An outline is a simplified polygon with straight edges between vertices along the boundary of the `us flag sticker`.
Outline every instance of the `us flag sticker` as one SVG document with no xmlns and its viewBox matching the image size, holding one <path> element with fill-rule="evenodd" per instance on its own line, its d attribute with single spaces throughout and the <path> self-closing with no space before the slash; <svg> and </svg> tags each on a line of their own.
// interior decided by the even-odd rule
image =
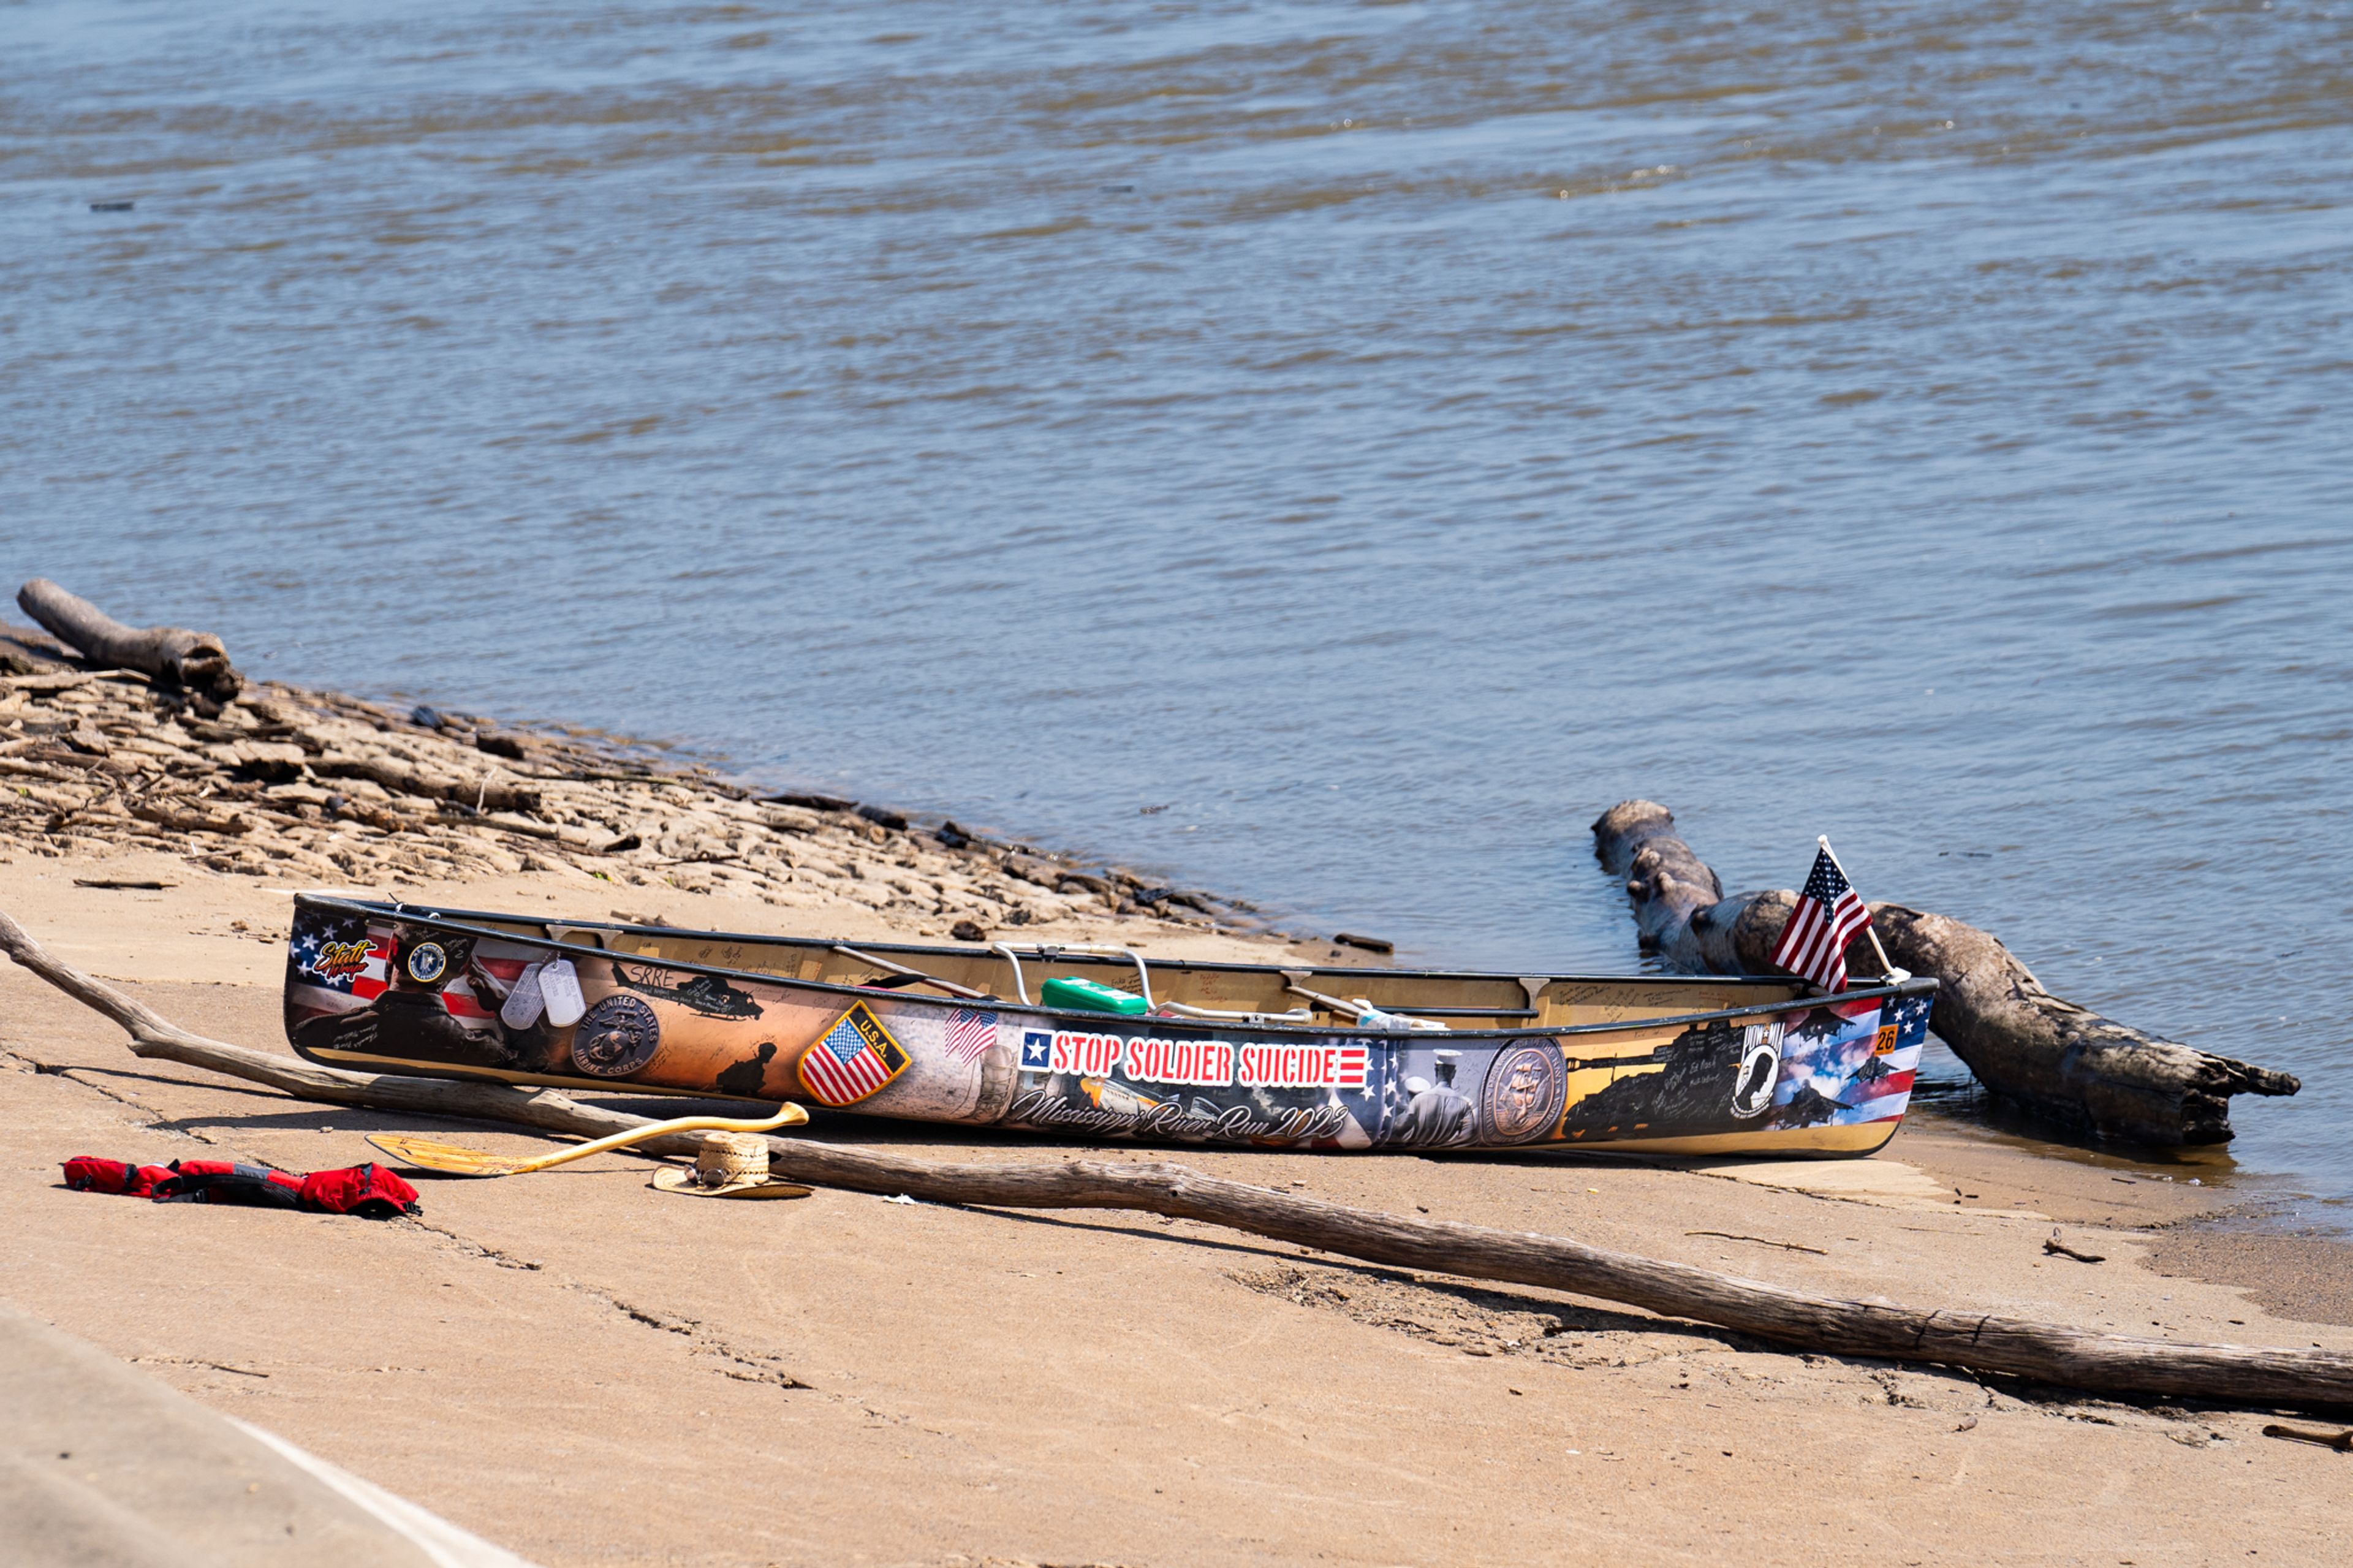
<svg viewBox="0 0 2353 1568">
<path fill-rule="evenodd" d="M 862 1001 L 840 1017 L 803 1056 L 797 1071 L 805 1090 L 821 1104 L 833 1108 L 846 1107 L 873 1096 L 906 1069 L 911 1058 Z"/>
</svg>

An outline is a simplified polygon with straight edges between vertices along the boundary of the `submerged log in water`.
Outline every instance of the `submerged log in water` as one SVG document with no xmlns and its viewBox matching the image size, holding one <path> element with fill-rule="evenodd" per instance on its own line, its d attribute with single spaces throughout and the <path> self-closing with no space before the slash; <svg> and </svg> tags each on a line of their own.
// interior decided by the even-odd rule
<svg viewBox="0 0 2353 1568">
<path fill-rule="evenodd" d="M 1931 1026 L 1989 1091 L 2040 1116 L 2105 1137 L 2162 1146 L 2220 1143 L 2230 1140 L 2229 1100 L 2235 1094 L 2290 1095 L 2301 1089 L 2297 1079 L 2148 1034 L 2054 996 L 1994 935 L 1958 921 L 1889 902 L 1870 906 L 1874 924 L 1893 963 L 1940 981 Z M 1658 803 L 1633 799 L 1613 806 L 1593 824 L 1597 857 L 1612 874 L 1625 876 L 1641 942 L 1675 969 L 1722 973 L 1773 973 L 1770 954 L 1796 900 L 1788 889 L 1725 896 L 1716 875 L 1675 832 L 1672 815 Z M 1868 941 L 1859 940 L 1847 955 L 1853 973 L 1879 973 Z"/>
<path fill-rule="evenodd" d="M 1554 1237 L 1379 1213 L 1225 1180 L 1173 1163 L 937 1163 L 879 1152 L 770 1137 L 772 1171 L 813 1184 L 957 1205 L 1138 1210 L 1218 1225 L 1374 1263 L 1556 1289 L 1748 1333 L 1787 1346 L 1831 1353 L 1951 1365 L 2114 1394 L 2173 1395 L 2228 1402 L 2331 1407 L 2353 1403 L 2353 1355 L 2322 1351 L 2168 1342 L 1981 1313 L 1824 1297 Z M 4 913 L 0 913 L 0 952 L 126 1028 L 135 1055 L 175 1060 L 331 1103 L 508 1122 L 593 1137 L 647 1124 L 648 1119 L 505 1086 L 365 1074 L 322 1068 L 192 1035 L 107 984 L 59 963 Z M 704 1134 L 676 1134 L 638 1146 L 642 1152 L 683 1153 L 698 1147 Z"/>
</svg>

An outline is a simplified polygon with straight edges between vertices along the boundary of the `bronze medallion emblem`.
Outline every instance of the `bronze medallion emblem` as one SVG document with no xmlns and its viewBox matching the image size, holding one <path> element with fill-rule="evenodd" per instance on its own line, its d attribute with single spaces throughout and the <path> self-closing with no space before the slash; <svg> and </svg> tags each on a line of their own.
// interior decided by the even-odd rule
<svg viewBox="0 0 2353 1568">
<path fill-rule="evenodd" d="M 580 1071 L 599 1078 L 625 1078 L 640 1070 L 651 1061 L 659 1041 L 659 1022 L 651 1006 L 635 996 L 619 994 L 606 996 L 590 1007 L 576 1026 L 571 1048 L 573 1062 Z"/>
<path fill-rule="evenodd" d="M 1489 1141 L 1500 1142 L 1517 1142 L 1541 1137 L 1557 1128 L 1565 1108 L 1566 1071 L 1560 1048 L 1550 1041 L 1508 1047 L 1499 1052 L 1489 1068 L 1481 1091 L 1481 1106 Z"/>
</svg>

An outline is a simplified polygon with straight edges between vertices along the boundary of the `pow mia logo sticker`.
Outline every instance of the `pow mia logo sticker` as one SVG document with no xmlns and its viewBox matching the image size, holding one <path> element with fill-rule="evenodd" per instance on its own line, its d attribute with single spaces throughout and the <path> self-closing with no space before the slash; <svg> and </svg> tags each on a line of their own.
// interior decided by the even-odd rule
<svg viewBox="0 0 2353 1568">
<path fill-rule="evenodd" d="M 417 946 L 410 951 L 406 962 L 406 972 L 412 980 L 420 984 L 433 984 L 440 980 L 448 968 L 446 952 L 438 943 L 428 942 Z"/>
<path fill-rule="evenodd" d="M 1778 1023 L 1748 1026 L 1745 1028 L 1742 1058 L 1731 1102 L 1732 1114 L 1738 1120 L 1751 1120 L 1769 1110 L 1780 1064 L 1783 1025 Z"/>
</svg>

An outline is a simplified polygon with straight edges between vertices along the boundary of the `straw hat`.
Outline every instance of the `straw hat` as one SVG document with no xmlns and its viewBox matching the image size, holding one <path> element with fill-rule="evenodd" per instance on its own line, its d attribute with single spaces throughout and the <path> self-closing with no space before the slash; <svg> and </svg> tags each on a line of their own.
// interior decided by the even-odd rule
<svg viewBox="0 0 2353 1568">
<path fill-rule="evenodd" d="M 668 1166 L 655 1173 L 650 1184 L 659 1190 L 709 1197 L 798 1197 L 809 1194 L 811 1187 L 771 1178 L 766 1139 L 755 1135 L 720 1132 L 707 1135 L 699 1150 L 692 1172 Z"/>
</svg>

